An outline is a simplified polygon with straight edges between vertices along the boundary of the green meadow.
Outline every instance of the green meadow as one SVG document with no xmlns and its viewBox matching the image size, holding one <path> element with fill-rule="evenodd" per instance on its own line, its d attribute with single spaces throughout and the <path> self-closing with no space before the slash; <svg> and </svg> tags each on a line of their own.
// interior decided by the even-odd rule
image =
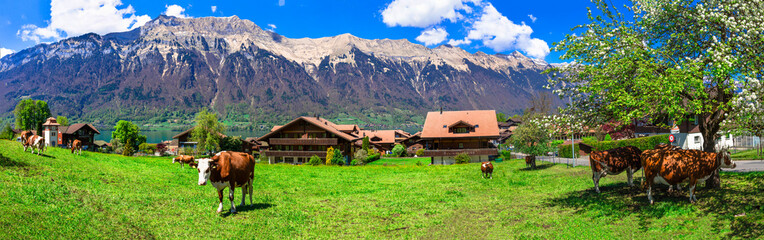
<svg viewBox="0 0 764 240">
<path fill-rule="evenodd" d="M 131 157 L 85 152 L 80 156 L 70 154 L 66 149 L 49 148 L 42 157 L 23 151 L 20 143 L 2 140 L 0 146 L 0 223 L 3 239 L 175 238 L 254 239 L 315 238 L 319 239 L 382 238 L 457 239 L 504 239 L 527 238 L 563 239 L 597 238 L 602 239 L 679 239 L 760 238 L 764 233 L 764 173 L 722 173 L 723 188 L 719 190 L 698 190 L 698 204 L 690 204 L 685 192 L 668 194 L 665 187 L 657 190 L 655 205 L 649 205 L 642 189 L 625 185 L 625 175 L 605 178 L 601 181 L 602 194 L 593 193 L 590 170 L 585 167 L 568 168 L 564 165 L 541 164 L 537 170 L 526 169 L 524 161 L 514 160 L 495 163 L 494 179 L 481 179 L 478 164 L 443 166 L 370 166 L 350 167 L 274 165 L 258 164 L 255 168 L 254 204 L 238 208 L 239 214 L 228 214 L 229 202 L 224 200 L 224 213 L 216 213 L 217 197 L 213 186 L 197 186 L 197 170 L 186 167 L 182 169 L 167 157 Z M 235 199 L 237 206 L 241 192 L 237 190 Z"/>
</svg>

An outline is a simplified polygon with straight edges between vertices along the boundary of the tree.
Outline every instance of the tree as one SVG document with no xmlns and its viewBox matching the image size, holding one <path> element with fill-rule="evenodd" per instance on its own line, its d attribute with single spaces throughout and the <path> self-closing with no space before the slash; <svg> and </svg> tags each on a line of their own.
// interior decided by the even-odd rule
<svg viewBox="0 0 764 240">
<path fill-rule="evenodd" d="M 16 125 L 19 129 L 24 130 L 37 130 L 38 134 L 42 132 L 42 124 L 51 116 L 49 108 L 47 102 L 40 100 L 24 99 L 19 102 L 14 110 Z"/>
<path fill-rule="evenodd" d="M 550 124 L 541 123 L 544 118 L 542 115 L 535 113 L 526 113 L 523 118 L 523 124 L 517 127 L 513 134 L 509 139 L 516 151 L 522 152 L 530 155 L 534 160 L 535 156 L 544 155 L 548 152 L 553 151 L 550 143 L 552 133 L 550 128 L 556 128 L 558 127 Z"/>
<path fill-rule="evenodd" d="M 499 122 L 504 122 L 508 120 L 507 116 L 503 113 L 500 112 L 496 114 L 497 120 Z"/>
<path fill-rule="evenodd" d="M 332 155 L 331 164 L 333 165 L 337 165 L 341 166 L 345 164 L 345 161 L 343 156 L 339 148 L 335 149 L 334 148 L 334 152 Z"/>
<path fill-rule="evenodd" d="M 401 144 L 396 144 L 393 148 L 391 152 L 394 157 L 404 157 L 406 152 L 406 148 Z"/>
<path fill-rule="evenodd" d="M 69 126 L 68 118 L 64 116 L 58 116 L 56 119 L 57 123 L 61 125 L 62 126 Z"/>
<path fill-rule="evenodd" d="M 362 149 L 366 151 L 367 153 L 370 147 L 370 144 L 369 137 L 367 136 L 365 136 L 362 141 Z"/>
<path fill-rule="evenodd" d="M 209 112 L 205 109 L 204 109 L 198 113 L 195 119 L 196 125 L 191 134 L 191 139 L 197 142 L 197 149 L 203 150 L 207 152 L 214 152 L 220 150 L 220 142 L 222 138 L 225 127 L 222 123 L 218 121 L 217 114 Z"/>
<path fill-rule="evenodd" d="M 335 152 L 333 147 L 328 147 L 326 153 L 326 165 L 331 165 L 332 163 L 333 155 L 334 157 Z"/>
<path fill-rule="evenodd" d="M 601 13 L 595 14 L 590 10 L 588 15 L 590 23 L 577 26 L 574 30 L 578 32 L 555 44 L 555 51 L 565 51 L 560 59 L 572 61 L 571 65 L 550 70 L 554 75 L 549 84 L 561 97 L 573 101 L 565 110 L 587 121 L 587 125 L 597 125 L 613 120 L 623 123 L 645 118 L 653 120 L 666 119 L 681 123 L 686 117 L 699 116 L 699 128 L 704 140 L 703 150 L 710 152 L 715 150 L 716 137 L 722 122 L 735 110 L 730 104 L 740 89 L 750 89 L 750 79 L 760 79 L 764 73 L 761 68 L 764 64 L 764 58 L 760 58 L 764 44 L 764 7 L 758 1 L 719 0 L 675 1 L 651 0 L 633 0 L 634 6 L 623 9 L 607 5 L 606 0 L 591 0 Z M 717 173 L 705 183 L 710 187 L 720 187 Z"/>
<path fill-rule="evenodd" d="M 11 124 L 5 124 L 0 133 L 0 139 L 3 139 L 12 140 L 14 136 L 14 133 L 10 125 Z"/>
<path fill-rule="evenodd" d="M 138 126 L 129 121 L 121 120 L 116 124 L 115 129 L 112 133 L 112 139 L 119 139 L 120 144 L 124 145 L 123 152 L 128 150 L 128 146 L 131 151 L 138 149 L 139 145 L 146 142 L 146 136 L 140 134 Z"/>
<path fill-rule="evenodd" d="M 222 150 L 237 151 L 241 151 L 242 147 L 244 143 L 240 136 L 236 136 L 232 137 L 229 136 L 222 138 L 220 142 L 220 149 Z"/>
<path fill-rule="evenodd" d="M 132 156 L 134 153 L 133 143 L 129 138 L 125 143 L 124 150 L 123 148 L 122 155 L 125 156 Z"/>
<path fill-rule="evenodd" d="M 749 83 L 750 87 L 743 89 L 732 102 L 733 108 L 732 114 L 722 123 L 722 130 L 734 134 L 751 134 L 764 140 L 764 83 L 756 79 L 749 79 Z M 764 144 L 760 143 L 757 149 L 757 155 L 764 155 Z"/>
</svg>

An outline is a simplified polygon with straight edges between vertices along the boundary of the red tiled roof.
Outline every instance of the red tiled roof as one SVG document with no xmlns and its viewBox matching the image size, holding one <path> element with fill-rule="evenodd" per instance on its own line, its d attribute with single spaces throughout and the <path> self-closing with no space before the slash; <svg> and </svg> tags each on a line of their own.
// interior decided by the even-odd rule
<svg viewBox="0 0 764 240">
<path fill-rule="evenodd" d="M 421 138 L 452 138 L 475 137 L 499 137 L 499 130 L 495 110 L 475 110 L 473 111 L 454 111 L 432 112 L 428 113 L 422 130 Z M 474 132 L 462 133 L 457 133 L 449 132 L 449 127 L 459 122 L 468 123 L 474 127 Z"/>
</svg>

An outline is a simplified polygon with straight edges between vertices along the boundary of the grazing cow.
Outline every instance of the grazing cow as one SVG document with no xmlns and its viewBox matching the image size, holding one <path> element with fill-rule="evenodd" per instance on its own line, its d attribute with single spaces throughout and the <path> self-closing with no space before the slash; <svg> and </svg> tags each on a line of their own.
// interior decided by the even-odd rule
<svg viewBox="0 0 764 240">
<path fill-rule="evenodd" d="M 182 168 L 183 168 L 184 163 L 189 165 L 191 167 L 196 167 L 195 161 L 193 156 L 184 155 L 180 155 L 176 157 L 175 157 L 172 162 L 173 163 L 179 162 Z M 193 165 L 191 164 L 194 163 Z"/>
<path fill-rule="evenodd" d="M 77 139 L 71 142 L 71 153 L 75 153 L 75 151 L 76 151 L 80 152 L 77 154 L 81 155 L 82 147 L 82 142 L 79 140 Z"/>
<path fill-rule="evenodd" d="M 492 179 L 493 166 L 491 162 L 482 162 L 481 167 L 482 175 L 483 173 L 483 178 L 487 178 Z"/>
<path fill-rule="evenodd" d="M 20 135 L 20 138 L 25 152 L 27 149 L 27 148 L 31 147 L 31 145 L 28 140 L 29 140 L 30 137 L 34 135 L 32 132 L 27 130 L 28 131 L 22 131 Z"/>
<path fill-rule="evenodd" d="M 534 170 L 536 166 L 535 161 L 535 156 L 529 155 L 530 156 L 525 156 L 526 167 L 529 168 L 534 168 Z"/>
<path fill-rule="evenodd" d="M 592 151 L 592 147 L 581 142 L 578 147 L 584 152 L 589 154 L 590 165 L 593 174 L 592 178 L 596 192 L 600 194 L 599 185 L 600 178 L 610 175 L 617 175 L 625 171 L 626 171 L 628 179 L 628 185 L 633 187 L 633 174 L 641 168 L 641 163 L 640 156 L 642 152 L 639 148 L 632 146 L 619 147 L 603 151 Z"/>
<path fill-rule="evenodd" d="M 731 161 L 730 153 L 725 150 L 719 153 L 710 153 L 697 150 L 665 150 L 658 149 L 654 150 L 647 150 L 643 152 L 641 157 L 646 179 L 648 200 L 653 204 L 652 191 L 652 187 L 654 183 L 662 183 L 670 186 L 685 181 L 689 181 L 689 198 L 691 203 L 697 201 L 694 190 L 698 181 L 703 181 L 707 179 L 714 173 L 721 168 L 735 168 L 736 164 Z"/>
<path fill-rule="evenodd" d="M 223 190 L 229 186 L 229 200 L 231 204 L 231 214 L 236 212 L 233 200 L 235 187 L 242 187 L 242 199 L 240 207 L 245 205 L 245 197 L 248 191 L 250 198 L 250 203 L 252 203 L 252 194 L 255 160 L 250 154 L 245 153 L 224 151 L 217 154 L 211 158 L 207 158 L 199 159 L 197 168 L 199 173 L 198 185 L 206 185 L 208 179 L 217 190 L 219 199 L 219 206 L 216 212 L 222 212 L 223 206 Z"/>
<path fill-rule="evenodd" d="M 44 150 L 45 146 L 45 142 L 43 137 L 36 135 L 31 136 L 27 139 L 28 143 L 32 149 L 32 150 L 33 155 L 36 148 L 38 153 L 36 154 L 41 155 Z"/>
</svg>

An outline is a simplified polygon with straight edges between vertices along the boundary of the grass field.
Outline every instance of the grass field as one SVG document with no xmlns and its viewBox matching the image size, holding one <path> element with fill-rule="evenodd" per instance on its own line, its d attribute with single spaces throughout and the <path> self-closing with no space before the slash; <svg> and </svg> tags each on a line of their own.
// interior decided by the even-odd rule
<svg viewBox="0 0 764 240">
<path fill-rule="evenodd" d="M 217 197 L 212 186 L 196 186 L 197 170 L 172 165 L 169 158 L 129 157 L 83 152 L 83 156 L 74 156 L 64 149 L 50 148 L 43 157 L 21 152 L 20 143 L 1 140 L 0 146 L 0 225 L 3 239 L 162 238 L 267 239 L 300 238 L 338 239 L 359 238 L 485 239 L 538 238 L 557 239 L 599 238 L 603 239 L 662 238 L 710 239 L 725 238 L 760 238 L 764 232 L 764 214 L 761 209 L 764 199 L 764 173 L 723 173 L 723 190 L 698 190 L 699 204 L 689 204 L 686 194 L 667 194 L 664 189 L 657 190 L 656 205 L 648 205 L 644 192 L 624 185 L 625 176 L 607 177 L 601 181 L 603 194 L 592 192 L 591 173 L 586 167 L 568 168 L 563 165 L 540 165 L 538 170 L 524 169 L 524 163 L 514 160 L 495 163 L 494 179 L 481 179 L 478 164 L 445 166 L 345 167 L 274 165 L 256 165 L 254 205 L 240 208 L 238 214 L 229 215 L 227 199 L 223 214 L 216 213 Z"/>
<path fill-rule="evenodd" d="M 376 161 L 369 163 L 368 165 L 376 166 L 385 165 L 391 166 L 393 165 L 397 166 L 398 165 L 416 165 L 417 162 L 421 162 L 423 165 L 427 165 L 431 163 L 431 159 L 428 157 L 405 157 L 403 158 L 382 158 Z"/>
<path fill-rule="evenodd" d="M 757 150 L 753 149 L 755 150 L 752 150 L 742 151 L 731 155 L 732 159 L 735 160 L 760 160 L 764 159 L 764 155 L 757 155 Z"/>
</svg>

